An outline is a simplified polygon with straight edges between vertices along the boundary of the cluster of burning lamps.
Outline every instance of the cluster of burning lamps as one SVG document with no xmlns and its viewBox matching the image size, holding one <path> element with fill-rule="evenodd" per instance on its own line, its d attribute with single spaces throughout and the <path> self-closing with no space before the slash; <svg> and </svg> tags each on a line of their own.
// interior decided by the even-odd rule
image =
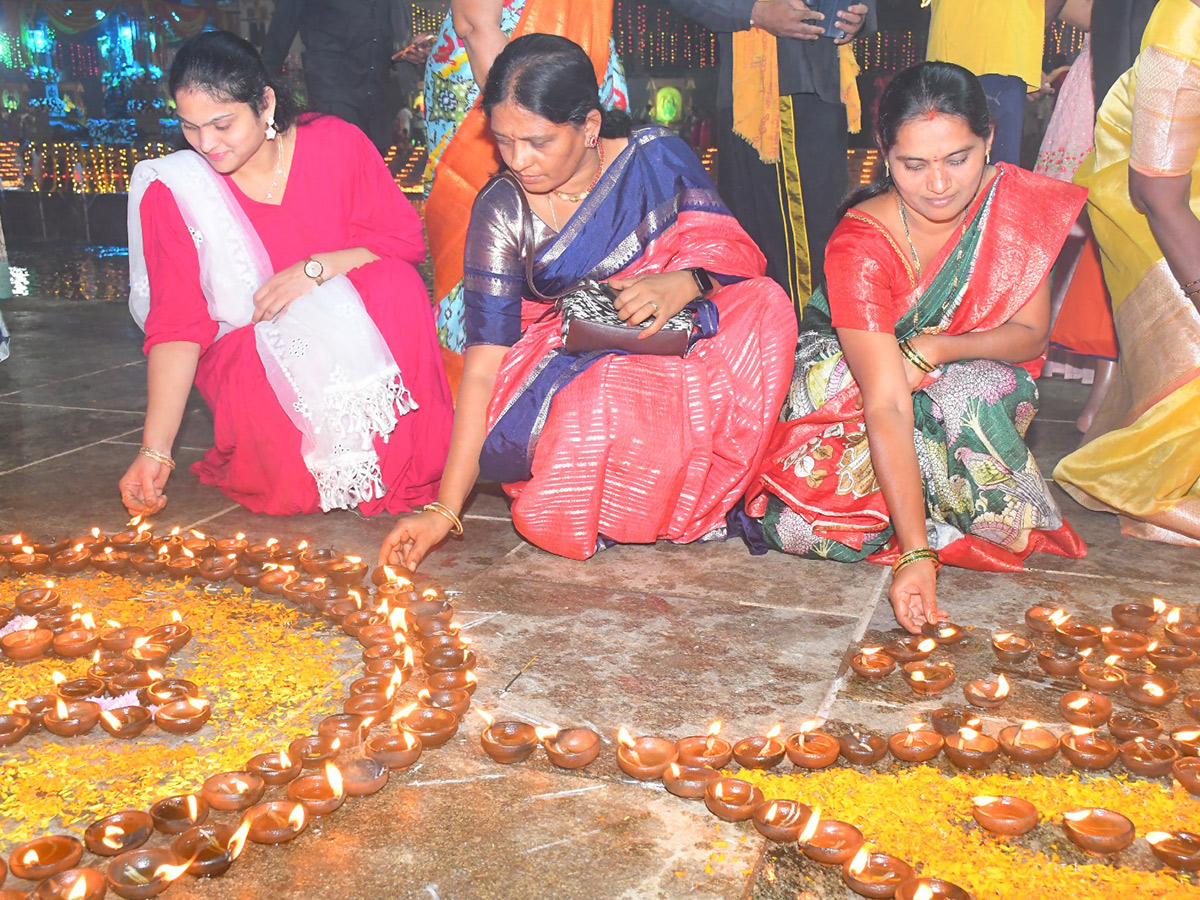
<svg viewBox="0 0 1200 900">
<path fill-rule="evenodd" d="M 418 599 L 409 582 L 377 569 L 372 606 L 356 588 L 369 571 L 361 560 L 301 545 L 287 549 L 275 539 L 252 545 L 242 536 L 214 542 L 198 532 L 155 540 L 144 524 L 104 542 L 95 529 L 91 546 L 55 549 L 56 539 L 25 544 L 19 536 L 0 536 L 0 556 L 12 567 L 16 557 L 52 557 L 56 565 L 83 558 L 102 569 L 125 547 L 143 549 L 129 558 L 163 565 L 150 572 L 237 582 L 315 609 L 361 642 L 367 674 L 352 684 L 341 714 L 323 719 L 316 734 L 294 740 L 285 751 L 257 755 L 240 771 L 210 776 L 198 794 L 168 797 L 146 811 L 123 811 L 91 824 L 83 841 L 96 855 L 114 857 L 106 873 L 78 867 L 84 845 L 65 835 L 38 838 L 15 849 L 10 860 L 14 876 L 41 882 L 39 897 L 99 898 L 109 889 L 126 898 L 155 897 L 183 874 L 219 875 L 231 866 L 246 842 L 281 844 L 304 831 L 310 818 L 334 813 L 348 796 L 363 796 L 383 789 L 390 771 L 409 767 L 427 750 L 453 738 L 475 692 L 474 655 L 451 619 L 453 608 L 429 590 Z M 1002 751 L 1014 761 L 1036 765 L 1060 752 L 1081 769 L 1106 768 L 1119 755 L 1132 772 L 1161 775 L 1169 768 L 1188 790 L 1200 795 L 1200 731 L 1177 730 L 1171 737 L 1184 756 L 1156 739 L 1162 726 L 1145 716 L 1112 716 L 1112 702 L 1101 693 L 1073 692 L 1061 705 L 1074 733 L 1061 739 L 1032 721 L 1002 729 L 997 740 L 982 733 L 979 719 L 961 709 L 936 710 L 931 728 L 918 723 L 887 739 L 855 731 L 835 739 L 810 721 L 784 740 L 781 728 L 729 744 L 715 722 L 706 735 L 679 740 L 618 733 L 617 765 L 632 778 L 661 781 L 676 796 L 703 800 L 710 811 L 725 821 L 751 820 L 758 831 L 773 841 L 795 842 L 807 857 L 825 865 L 841 865 L 845 883 L 862 896 L 911 900 L 968 896 L 961 888 L 935 878 L 915 877 L 909 864 L 885 853 L 868 851 L 860 831 L 793 800 L 767 800 L 756 786 L 720 771 L 733 759 L 744 768 L 770 769 L 786 758 L 797 768 L 818 770 L 841 758 L 853 765 L 872 765 L 888 753 L 902 762 L 928 762 L 943 752 L 958 769 L 987 769 Z M 553 764 L 567 769 L 586 767 L 600 755 L 602 737 L 588 727 L 562 730 L 494 720 L 478 709 L 485 723 L 480 744 L 496 762 L 526 761 L 541 746 Z M 960 627 L 943 623 L 922 637 L 904 637 L 883 648 L 864 648 L 850 663 L 859 675 L 874 680 L 888 676 L 900 662 L 905 679 L 919 694 L 936 695 L 953 681 L 953 667 L 926 661 L 939 644 L 955 643 L 967 636 Z M 1070 838 L 1087 852 L 1105 855 L 1120 851 L 1135 839 L 1131 821 L 1107 809 L 1066 812 L 1062 825 Z M 1029 802 L 1013 797 L 978 797 L 971 811 L 981 827 L 998 836 L 1022 835 L 1038 824 L 1038 812 Z M 1200 837 L 1183 832 L 1153 832 L 1146 837 L 1157 857 L 1180 870 L 1200 870 Z M 1090 626 L 1066 628 L 1066 613 L 1031 610 L 1027 617 L 1041 625 L 1059 613 L 1051 628 L 1078 657 L 1077 672 L 1094 637 Z M 394 696 L 415 668 L 411 637 L 420 642 L 427 679 L 416 701 L 396 710 Z M 1002 705 L 1009 689 L 1003 674 L 994 682 L 971 682 L 964 693 L 980 709 Z M 1121 659 L 1133 659 L 1141 642 L 1127 634 L 1097 628 L 1099 642 Z M 1003 662 L 1019 662 L 1032 653 L 1031 641 L 1002 633 L 992 643 Z M 1129 603 L 1113 610 L 1118 624 L 1153 622 L 1163 610 Z M 1176 610 L 1167 628 L 1174 647 L 1200 646 L 1200 626 L 1181 626 Z M 1147 675 L 1133 686 L 1151 707 L 1168 702 L 1175 694 Z M 1126 743 L 1115 749 L 1092 733 L 1103 721 Z M 240 813 L 239 825 L 206 821 L 211 809 Z M 174 836 L 170 849 L 143 847 L 155 830 Z M 339 767 L 333 762 L 343 750 L 361 746 L 362 755 Z M 1200 698 L 1189 694 L 1184 707 L 1200 721 Z M 268 787 L 283 787 L 286 799 L 262 800 Z M 1117 669 L 1128 693 L 1130 678 L 1109 659 L 1105 667 Z M 1107 687 L 1112 679 L 1101 670 L 1097 682 Z M 371 735 L 374 724 L 391 726 Z"/>
</svg>

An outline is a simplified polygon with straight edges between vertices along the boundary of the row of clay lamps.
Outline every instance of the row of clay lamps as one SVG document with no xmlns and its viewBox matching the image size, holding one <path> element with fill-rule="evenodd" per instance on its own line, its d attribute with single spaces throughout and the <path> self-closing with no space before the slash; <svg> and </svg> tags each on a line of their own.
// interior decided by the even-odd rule
<svg viewBox="0 0 1200 900">
<path fill-rule="evenodd" d="M 277 845 L 300 835 L 312 818 L 332 814 L 349 797 L 373 794 L 386 785 L 390 772 L 410 768 L 423 752 L 451 740 L 475 690 L 474 655 L 451 624 L 453 607 L 428 593 L 418 599 L 409 584 L 385 571 L 375 573 L 376 593 L 367 599 L 330 576 L 329 568 L 349 560 L 327 550 L 297 556 L 303 570 L 267 585 L 270 591 L 335 620 L 362 644 L 366 674 L 351 684 L 343 712 L 320 721 L 316 734 L 294 740 L 285 751 L 260 754 L 247 761 L 244 770 L 211 775 L 198 793 L 160 799 L 149 811 L 120 811 L 91 824 L 82 842 L 67 836 L 45 836 L 23 844 L 12 852 L 9 867 L 16 878 L 39 882 L 37 897 L 83 900 L 102 897 L 107 889 L 126 899 L 157 896 L 184 874 L 213 877 L 229 869 L 247 841 Z M 393 711 L 395 692 L 413 672 L 413 654 L 403 632 L 391 626 L 401 621 L 420 641 L 427 680 L 417 702 Z M 106 871 L 78 867 L 84 846 L 99 857 L 112 857 Z M 319 580 L 317 590 L 279 590 L 306 580 L 305 574 Z M 170 847 L 145 847 L 155 832 L 172 837 Z M 238 821 L 220 822 L 209 818 L 212 811 L 238 813 Z M 383 600 L 399 609 L 403 616 L 381 615 L 377 603 Z M 256 546 L 239 537 L 242 555 L 252 556 Z M 239 567 L 258 566 L 267 573 L 275 563 L 239 562 Z M 139 544 L 153 541 L 145 530 L 137 535 Z M 334 762 L 351 752 L 353 756 L 339 765 Z M 8 873 L 0 868 L 0 885 Z M 268 790 L 282 796 L 267 799 Z"/>
</svg>

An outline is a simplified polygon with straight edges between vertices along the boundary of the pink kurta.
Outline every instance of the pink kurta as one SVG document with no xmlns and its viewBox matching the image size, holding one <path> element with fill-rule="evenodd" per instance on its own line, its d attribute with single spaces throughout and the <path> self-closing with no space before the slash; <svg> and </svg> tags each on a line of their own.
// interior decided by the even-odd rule
<svg viewBox="0 0 1200 900">
<path fill-rule="evenodd" d="M 334 117 L 307 118 L 298 127 L 285 195 L 278 206 L 247 198 L 229 177 L 228 185 L 263 244 L 276 272 L 316 254 L 363 246 L 381 258 L 348 273 L 367 311 L 391 350 L 418 409 L 401 416 L 388 440 L 375 439 L 386 495 L 357 507 L 363 514 L 402 512 L 435 498 L 449 444 L 452 408 L 426 289 L 415 266 L 426 256 L 419 217 L 394 183 L 376 150 L 358 129 Z M 158 181 L 148 187 L 140 210 L 152 304 L 146 323 L 145 351 L 162 342 L 187 341 L 200 344 L 201 352 L 195 383 L 213 413 L 215 444 L 191 470 L 253 512 L 284 515 L 319 511 L 317 486 L 301 457 L 301 437 L 269 385 L 256 346 L 253 326 L 238 328 L 216 341 L 218 325 L 211 317 L 202 291 L 197 249 L 169 189 Z"/>
</svg>

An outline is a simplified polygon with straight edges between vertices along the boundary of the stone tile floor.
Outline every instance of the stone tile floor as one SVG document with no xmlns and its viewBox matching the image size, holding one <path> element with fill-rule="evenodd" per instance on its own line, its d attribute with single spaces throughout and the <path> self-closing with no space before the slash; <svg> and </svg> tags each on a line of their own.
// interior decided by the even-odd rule
<svg viewBox="0 0 1200 900">
<path fill-rule="evenodd" d="M 422 573 L 445 589 L 460 590 L 459 609 L 481 655 L 478 704 L 504 716 L 536 722 L 587 723 L 610 737 L 622 723 L 636 733 L 697 734 L 718 716 L 731 736 L 755 735 L 781 719 L 789 729 L 814 716 L 890 733 L 939 703 L 915 701 L 899 680 L 868 687 L 845 675 L 850 651 L 863 640 L 896 635 L 882 568 L 750 556 L 740 543 L 617 547 L 583 563 L 558 559 L 531 547 L 513 531 L 500 493 L 484 489 L 466 511 L 467 539 L 444 546 L 429 559 Z M 545 762 L 500 768 L 481 754 L 478 723 L 468 722 L 455 740 L 377 794 L 318 824 L 284 850 L 251 847 L 233 872 L 214 882 L 179 882 L 170 896 L 216 898 L 476 898 L 841 897 L 845 889 L 790 848 L 770 849 L 752 829 L 721 826 L 701 807 L 621 776 L 608 753 L 579 774 L 556 771 Z M 121 303 L 84 303 L 33 295 L 5 303 L 4 314 L 13 334 L 12 358 L 0 366 L 0 530 L 73 531 L 95 524 L 113 531 L 126 520 L 114 486 L 139 444 L 145 373 L 139 334 Z M 962 680 L 995 670 L 986 635 L 1014 625 L 1033 602 L 1065 606 L 1084 618 L 1103 619 L 1112 603 L 1158 594 L 1191 603 L 1200 577 L 1200 557 L 1192 551 L 1124 538 L 1113 518 L 1083 511 L 1058 493 L 1067 514 L 1092 549 L 1083 561 L 1038 555 L 1020 575 L 944 571 L 940 596 L 955 621 L 974 628 L 973 638 L 954 655 Z M 344 512 L 279 520 L 247 513 L 185 471 L 211 439 L 211 423 L 201 403 L 194 399 L 179 438 L 167 512 L 159 519 L 222 533 L 305 537 L 372 559 L 390 523 Z M 1086 389 L 1061 382 L 1043 382 L 1043 406 L 1030 437 L 1045 474 L 1077 441 L 1073 421 Z M 1056 692 L 1031 666 L 1005 716 L 1058 722 Z M 713 840 L 739 835 L 725 862 L 711 866 Z M 502 695 L 501 689 L 530 661 L 525 673 Z"/>
</svg>

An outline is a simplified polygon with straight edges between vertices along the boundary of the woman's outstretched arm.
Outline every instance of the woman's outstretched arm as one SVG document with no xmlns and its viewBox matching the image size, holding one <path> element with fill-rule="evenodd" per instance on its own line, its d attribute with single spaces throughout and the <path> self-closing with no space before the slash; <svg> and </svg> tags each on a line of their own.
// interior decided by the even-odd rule
<svg viewBox="0 0 1200 900">
<path fill-rule="evenodd" d="M 482 87 L 495 59 L 508 43 L 508 38 L 501 29 L 502 0 L 451 0 L 451 12 L 454 29 L 465 45 L 475 81 Z"/>
</svg>

